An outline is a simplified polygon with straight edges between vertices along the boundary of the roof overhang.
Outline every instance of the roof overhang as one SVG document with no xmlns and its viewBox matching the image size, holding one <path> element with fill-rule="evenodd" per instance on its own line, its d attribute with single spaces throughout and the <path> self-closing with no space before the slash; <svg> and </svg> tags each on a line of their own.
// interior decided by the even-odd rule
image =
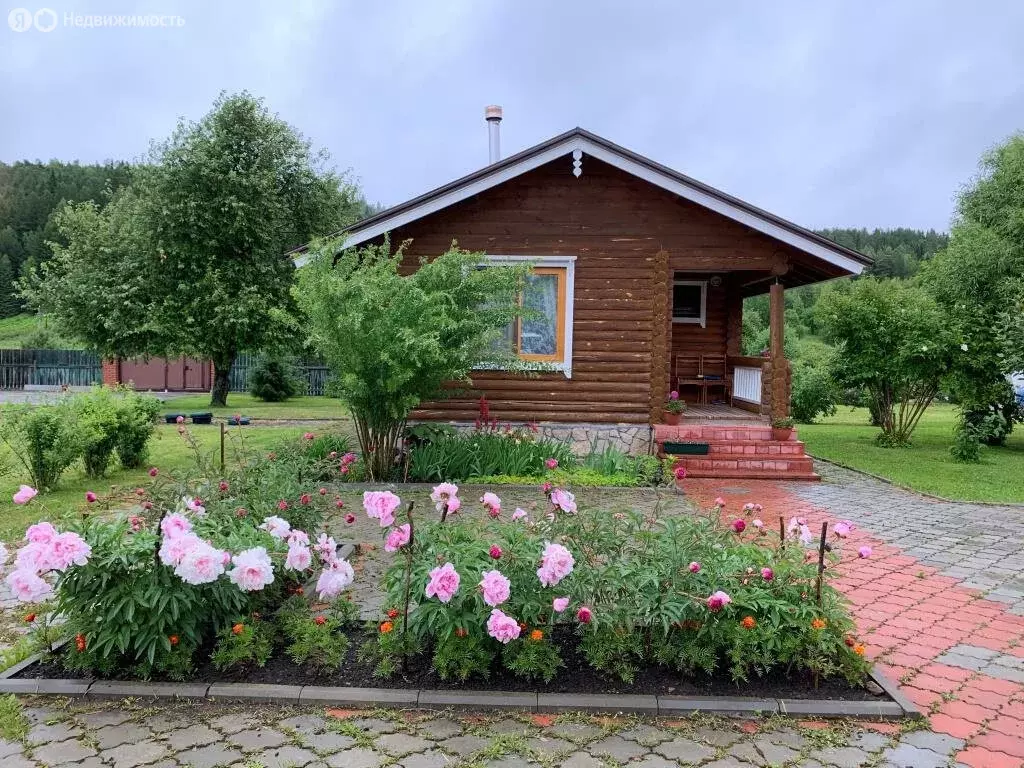
<svg viewBox="0 0 1024 768">
<path fill-rule="evenodd" d="M 582 129 L 577 128 L 420 196 L 367 218 L 338 234 L 345 236 L 344 247 L 357 247 L 405 225 L 460 202 L 562 157 L 578 152 L 597 159 L 678 196 L 722 215 L 811 256 L 822 260 L 851 275 L 858 275 L 873 262 L 866 256 L 836 243 L 820 235 L 675 171 Z M 306 262 L 305 247 L 294 252 L 296 264 L 300 266 Z"/>
</svg>

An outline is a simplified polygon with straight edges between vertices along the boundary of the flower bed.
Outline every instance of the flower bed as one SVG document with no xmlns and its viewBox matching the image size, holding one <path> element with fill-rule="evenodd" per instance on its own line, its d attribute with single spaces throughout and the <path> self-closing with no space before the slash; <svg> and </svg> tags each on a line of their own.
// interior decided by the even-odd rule
<svg viewBox="0 0 1024 768">
<path fill-rule="evenodd" d="M 720 506 L 698 516 L 660 519 L 654 514 L 579 511 L 572 493 L 548 485 L 535 508 L 508 510 L 494 492 L 463 500 L 453 484 L 436 485 L 431 496 L 435 509 L 417 509 L 389 491 L 367 491 L 362 504 L 394 560 L 383 579 L 386 612 L 368 626 L 358 621 L 358 608 L 345 593 L 356 574 L 326 532 L 314 536 L 326 510 L 344 505 L 330 488 L 304 487 L 327 472 L 341 472 L 336 455 L 313 467 L 298 450 L 291 459 L 268 457 L 223 480 L 167 479 L 157 473 L 151 488 L 140 490 L 143 515 L 97 515 L 61 533 L 45 522 L 30 528 L 6 580 L 21 600 L 56 598 L 51 608 L 67 620 L 60 632 L 71 640 L 59 658 L 21 673 L 134 678 L 268 681 L 325 685 L 368 685 L 673 694 L 786 690 L 853 698 L 869 697 L 862 687 L 868 668 L 843 600 L 827 582 L 850 524 L 834 525 L 831 552 L 820 551 L 806 522 L 793 518 L 781 533 L 761 522 L 753 505 L 728 518 Z M 45 606 L 35 612 L 40 646 L 53 640 Z"/>
</svg>

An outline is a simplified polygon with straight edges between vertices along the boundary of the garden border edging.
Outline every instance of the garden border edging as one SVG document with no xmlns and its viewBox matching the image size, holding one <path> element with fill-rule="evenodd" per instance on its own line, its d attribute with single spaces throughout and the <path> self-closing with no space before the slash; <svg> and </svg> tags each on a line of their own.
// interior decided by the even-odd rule
<svg viewBox="0 0 1024 768">
<path fill-rule="evenodd" d="M 330 705 L 337 707 L 401 706 L 432 709 L 511 710 L 540 713 L 572 712 L 683 716 L 699 712 L 734 717 L 750 717 L 775 714 L 828 718 L 848 717 L 892 720 L 924 718 L 922 712 L 899 692 L 898 688 L 881 673 L 872 670 L 868 675 L 889 697 L 891 701 L 804 700 L 744 697 L 700 697 L 618 694 L 599 695 L 532 692 L 478 691 L 279 685 L 247 683 L 179 683 L 77 679 L 28 679 L 12 677 L 41 658 L 38 654 L 0 672 L 0 693 L 24 695 L 53 695 L 97 698 L 143 697 L 173 699 L 211 699 L 255 701 L 265 703 Z"/>
</svg>

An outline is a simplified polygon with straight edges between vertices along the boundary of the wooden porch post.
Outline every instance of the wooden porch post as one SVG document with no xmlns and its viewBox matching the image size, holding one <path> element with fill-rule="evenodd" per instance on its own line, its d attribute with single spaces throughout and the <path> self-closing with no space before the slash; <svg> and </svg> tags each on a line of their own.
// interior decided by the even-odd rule
<svg viewBox="0 0 1024 768">
<path fill-rule="evenodd" d="M 655 255 L 651 295 L 652 301 L 651 373 L 650 380 L 650 424 L 658 424 L 661 420 L 664 402 L 667 397 L 670 385 L 671 355 L 671 336 L 670 297 L 672 286 L 668 252 L 662 249 Z"/>
<path fill-rule="evenodd" d="M 779 281 L 770 285 L 770 313 L 769 317 L 770 329 L 770 342 L 769 346 L 771 361 L 771 395 L 769 415 L 771 419 L 786 418 L 789 414 L 790 388 L 790 366 L 785 357 L 784 344 L 784 320 L 785 306 L 784 287 Z"/>
</svg>

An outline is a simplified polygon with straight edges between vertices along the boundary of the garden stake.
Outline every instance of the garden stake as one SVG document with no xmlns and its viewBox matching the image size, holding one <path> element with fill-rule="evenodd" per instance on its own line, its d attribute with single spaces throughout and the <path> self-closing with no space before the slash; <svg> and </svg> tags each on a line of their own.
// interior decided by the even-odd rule
<svg viewBox="0 0 1024 768">
<path fill-rule="evenodd" d="M 784 517 L 780 515 L 779 520 L 780 548 L 784 547 L 785 539 L 785 528 Z"/>
<path fill-rule="evenodd" d="M 826 546 L 828 522 L 826 521 L 822 523 L 821 536 L 819 546 L 818 573 L 816 583 L 816 594 L 817 602 L 820 608 L 822 601 L 822 583 L 823 573 L 825 566 L 824 561 Z"/>
<path fill-rule="evenodd" d="M 406 514 L 409 526 L 409 541 L 405 548 L 406 564 L 404 578 L 404 596 L 402 638 L 403 660 L 403 671 L 408 672 L 408 649 L 407 632 L 409 608 L 411 597 L 411 575 L 414 539 L 414 528 L 413 515 L 414 501 L 409 501 Z"/>
<path fill-rule="evenodd" d="M 222 475 L 225 469 L 225 423 L 221 421 L 220 426 L 220 468 Z"/>
</svg>

